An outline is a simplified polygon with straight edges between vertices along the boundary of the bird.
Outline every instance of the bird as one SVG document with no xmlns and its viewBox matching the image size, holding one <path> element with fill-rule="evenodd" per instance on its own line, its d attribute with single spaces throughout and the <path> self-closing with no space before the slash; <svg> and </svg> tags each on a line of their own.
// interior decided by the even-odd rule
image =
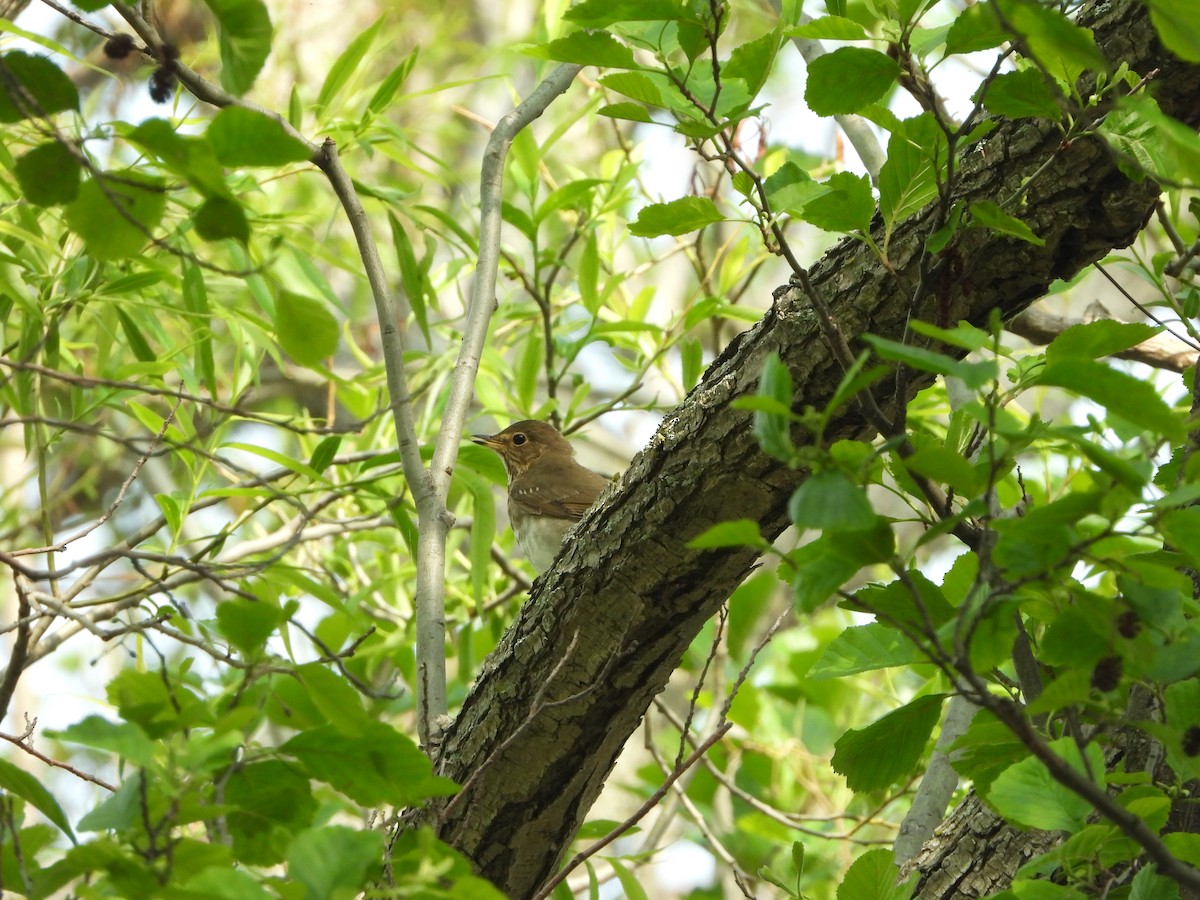
<svg viewBox="0 0 1200 900">
<path fill-rule="evenodd" d="M 549 568 L 557 556 L 566 533 L 583 515 L 609 482 L 607 478 L 575 462 L 572 445 L 551 425 L 537 420 L 522 420 L 493 435 L 472 435 L 472 441 L 496 452 L 502 459 L 508 478 L 508 509 L 511 524 L 522 552 L 540 574 Z"/>
</svg>

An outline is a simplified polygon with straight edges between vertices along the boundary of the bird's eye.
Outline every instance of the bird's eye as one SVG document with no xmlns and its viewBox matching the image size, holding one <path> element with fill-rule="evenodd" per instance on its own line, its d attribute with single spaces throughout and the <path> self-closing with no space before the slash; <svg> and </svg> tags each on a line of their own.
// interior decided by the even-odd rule
<svg viewBox="0 0 1200 900">
<path fill-rule="evenodd" d="M 521 433 L 518 433 L 513 436 L 512 443 L 516 446 L 522 445 L 526 442 L 527 438 L 525 434 Z"/>
</svg>

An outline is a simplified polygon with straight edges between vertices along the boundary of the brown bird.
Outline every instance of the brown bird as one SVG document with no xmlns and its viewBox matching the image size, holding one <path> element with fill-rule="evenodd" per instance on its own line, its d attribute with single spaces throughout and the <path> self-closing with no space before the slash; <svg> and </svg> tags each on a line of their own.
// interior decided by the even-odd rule
<svg viewBox="0 0 1200 900">
<path fill-rule="evenodd" d="M 511 524 L 522 551 L 538 572 L 546 571 L 556 558 L 566 533 L 593 503 L 608 483 L 606 478 L 576 463 L 570 443 L 553 427 L 540 421 L 523 420 L 494 435 L 472 435 L 472 441 L 498 452 L 505 466 L 508 479 L 508 507 Z"/>
</svg>

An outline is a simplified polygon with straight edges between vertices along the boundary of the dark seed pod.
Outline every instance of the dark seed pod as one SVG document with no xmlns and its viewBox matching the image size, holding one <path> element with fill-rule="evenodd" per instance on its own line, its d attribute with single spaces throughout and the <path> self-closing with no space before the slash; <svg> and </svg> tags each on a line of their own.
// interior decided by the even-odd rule
<svg viewBox="0 0 1200 900">
<path fill-rule="evenodd" d="M 1123 612 L 1117 619 L 1117 630 L 1124 637 L 1128 639 L 1132 639 L 1137 636 L 1141 629 L 1141 623 L 1140 619 L 1135 611 L 1131 609 Z"/>
<path fill-rule="evenodd" d="M 161 66 L 152 73 L 149 83 L 149 90 L 151 98 L 156 102 L 163 103 L 169 102 L 173 94 L 177 78 L 172 70 Z"/>
<path fill-rule="evenodd" d="M 1118 656 L 1111 656 L 1099 660 L 1094 669 L 1091 678 L 1091 685 L 1094 689 L 1104 692 L 1112 691 L 1118 686 L 1123 672 L 1123 659 Z"/>
<path fill-rule="evenodd" d="M 1200 754 L 1200 726 L 1196 725 L 1191 725 L 1183 735 L 1182 744 L 1182 748 L 1185 754 L 1189 757 L 1194 757 Z"/>
<path fill-rule="evenodd" d="M 110 59 L 125 59 L 136 49 L 136 43 L 133 35 L 126 33 L 118 33 L 109 38 L 103 49 L 104 54 Z"/>
</svg>

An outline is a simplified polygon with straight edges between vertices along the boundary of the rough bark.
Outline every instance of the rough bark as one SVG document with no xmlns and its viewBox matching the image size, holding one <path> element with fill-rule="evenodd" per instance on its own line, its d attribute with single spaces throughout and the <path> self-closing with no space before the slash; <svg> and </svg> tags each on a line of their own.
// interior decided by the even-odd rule
<svg viewBox="0 0 1200 900">
<path fill-rule="evenodd" d="M 806 299 L 790 288 L 754 328 L 736 338 L 574 533 L 573 545 L 536 585 L 516 621 L 487 662 L 439 750 L 440 770 L 468 787 L 451 808 L 432 806 L 416 816 L 471 859 L 481 872 L 511 897 L 528 897 L 551 873 L 599 792 L 619 752 L 699 631 L 756 563 L 752 550 L 690 551 L 686 543 L 718 521 L 753 518 L 769 540 L 787 527 L 786 501 L 803 476 L 762 453 L 752 438 L 750 413 L 730 408 L 731 400 L 756 392 L 763 361 L 774 350 L 793 374 L 796 408 L 825 406 L 842 375 Z M 1010 318 L 1046 292 L 1048 286 L 1134 240 L 1153 209 L 1158 187 L 1127 180 L 1099 140 L 1081 139 L 1066 147 L 1051 124 L 1003 123 L 965 157 L 958 198 L 1003 200 L 1038 171 L 1019 214 L 1047 244 L 1040 248 L 975 228 L 962 236 L 940 282 L 927 286 L 920 309 L 910 310 L 929 212 L 904 224 L 891 239 L 891 273 L 858 241 L 841 241 L 810 272 L 848 339 L 867 332 L 898 340 L 910 313 L 939 323 L 986 322 L 993 309 Z M 1166 112 L 1191 123 L 1200 111 L 1200 68 L 1175 61 L 1158 46 L 1144 8 L 1134 0 L 1119 0 L 1092 13 L 1098 41 L 1112 59 L 1123 59 L 1139 72 L 1160 68 L 1157 94 Z M 869 438 L 872 433 L 855 409 L 844 410 L 828 438 Z M 928 382 L 915 374 L 898 400 L 889 379 L 878 388 L 877 401 L 889 413 Z"/>
<path fill-rule="evenodd" d="M 1042 831 L 1027 831 L 1012 827 L 994 814 L 976 795 L 972 794 L 956 808 L 928 842 L 914 862 L 923 875 L 913 896 L 925 900 L 970 900 L 991 895 L 1008 887 L 1016 869 L 1036 856 L 1053 848 L 1061 842 L 1061 834 Z"/>
</svg>

